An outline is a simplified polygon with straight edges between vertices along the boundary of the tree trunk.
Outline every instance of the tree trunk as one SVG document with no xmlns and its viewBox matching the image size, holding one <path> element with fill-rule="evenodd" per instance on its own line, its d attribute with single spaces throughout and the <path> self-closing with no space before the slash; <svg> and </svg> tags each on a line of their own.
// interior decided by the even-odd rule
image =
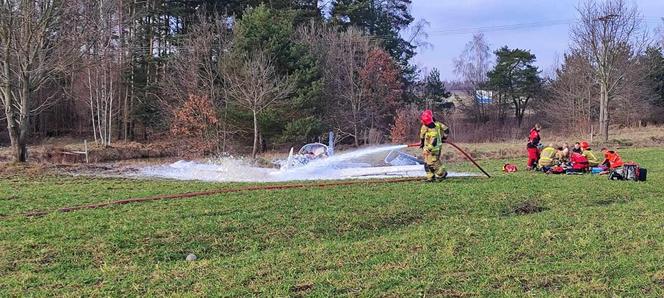
<svg viewBox="0 0 664 298">
<path fill-rule="evenodd" d="M 19 143 L 21 142 L 17 143 L 12 146 L 15 163 L 16 162 L 24 163 L 27 162 L 27 145 L 24 143 Z"/>
<path fill-rule="evenodd" d="M 122 124 L 122 136 L 119 135 L 119 138 L 122 137 L 126 143 L 128 139 L 128 132 L 129 112 L 128 105 L 129 89 L 127 86 L 125 90 L 125 95 L 123 99 L 123 103 Z"/>
<path fill-rule="evenodd" d="M 21 101 L 19 116 L 18 137 L 16 144 L 15 153 L 15 161 L 23 163 L 27 161 L 27 142 L 29 131 L 29 119 L 30 107 L 29 103 L 30 91 L 30 77 L 26 74 L 22 76 Z"/>
<path fill-rule="evenodd" d="M 18 129 L 17 129 L 14 117 L 15 117 L 13 111 L 9 110 L 6 106 L 6 114 L 8 125 L 9 136 L 11 144 L 15 162 L 19 162 L 21 154 L 20 153 L 19 138 Z"/>
<path fill-rule="evenodd" d="M 601 83 L 600 104 L 600 134 L 604 142 L 608 142 L 609 136 L 609 123 L 608 100 L 608 92 L 607 87 L 605 83 Z"/>
<path fill-rule="evenodd" d="M 256 110 L 253 110 L 253 118 L 254 134 L 253 145 L 252 154 L 252 158 L 256 158 L 258 146 L 258 126 L 257 115 Z"/>
<path fill-rule="evenodd" d="M 519 102 L 519 99 L 515 99 L 513 100 L 515 107 L 515 115 L 517 122 L 517 127 L 520 128 L 522 124 L 523 118 L 523 113 L 521 105 Z"/>
<path fill-rule="evenodd" d="M 356 148 L 359 147 L 359 142 L 358 137 L 359 139 L 358 133 L 358 129 L 357 124 L 355 124 L 353 125 L 354 133 L 354 145 Z"/>
</svg>

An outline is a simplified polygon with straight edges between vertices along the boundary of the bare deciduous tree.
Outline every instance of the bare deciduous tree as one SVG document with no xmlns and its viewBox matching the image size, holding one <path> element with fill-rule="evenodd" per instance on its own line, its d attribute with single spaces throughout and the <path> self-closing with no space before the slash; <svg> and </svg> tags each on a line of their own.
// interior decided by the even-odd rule
<svg viewBox="0 0 664 298">
<path fill-rule="evenodd" d="M 592 67 L 586 56 L 573 51 L 565 55 L 563 64 L 556 71 L 556 76 L 549 88 L 551 97 L 546 101 L 542 102 L 539 106 L 545 115 L 545 120 L 553 125 L 562 125 L 566 130 L 587 133 L 592 133 L 592 123 L 596 118 L 598 103 L 597 96 L 599 89 L 594 79 Z"/>
<path fill-rule="evenodd" d="M 32 114 L 42 109 L 50 103 L 48 99 L 43 101 L 39 106 L 35 106 L 34 94 L 50 82 L 57 78 L 56 74 L 61 72 L 67 62 L 71 62 L 70 57 L 73 48 L 68 39 L 72 37 L 69 27 L 65 25 L 67 21 L 68 1 L 46 0 L 1 0 L 0 5 L 0 70 L 0 98 L 3 106 L 16 162 L 27 162 L 27 144 L 29 136 L 29 122 Z"/>
<path fill-rule="evenodd" d="M 369 112 L 370 102 L 365 100 L 365 95 L 368 90 L 364 88 L 360 77 L 360 73 L 367 63 L 369 53 L 373 47 L 372 43 L 368 37 L 364 36 L 360 30 L 352 27 L 340 32 L 335 27 L 311 25 L 299 29 L 299 35 L 302 41 L 312 48 L 322 68 L 325 83 L 324 92 L 327 103 L 327 119 L 334 127 L 337 132 L 337 140 L 342 140 L 349 137 L 353 138 L 354 146 L 359 146 L 361 137 L 364 133 L 363 126 L 369 119 Z"/>
<path fill-rule="evenodd" d="M 433 45 L 428 41 L 429 35 L 425 30 L 430 27 L 430 23 L 425 19 L 420 19 L 408 28 L 408 37 L 407 41 L 411 44 L 415 45 L 419 49 L 432 49 Z"/>
<path fill-rule="evenodd" d="M 624 81 L 614 93 L 613 103 L 609 109 L 613 119 L 612 122 L 625 126 L 636 126 L 641 124 L 641 120 L 647 117 L 649 111 L 652 107 L 649 101 L 654 95 L 651 82 L 649 76 L 649 66 L 643 54 L 637 55 L 631 52 L 624 52 L 624 54 L 630 56 L 626 59 L 626 64 L 622 66 L 624 70 Z"/>
<path fill-rule="evenodd" d="M 664 18 L 661 18 L 662 23 L 657 27 L 656 32 L 655 41 L 658 45 L 660 48 L 664 48 Z"/>
<path fill-rule="evenodd" d="M 198 22 L 189 28 L 187 34 L 182 38 L 181 45 L 173 57 L 168 61 L 167 66 L 170 72 L 178 75 L 164 77 L 160 88 L 166 99 L 175 99 L 178 103 L 162 102 L 168 110 L 172 110 L 193 95 L 209 98 L 214 104 L 217 111 L 221 114 L 218 131 L 221 151 L 226 151 L 227 139 L 233 132 L 227 117 L 228 102 L 223 83 L 223 73 L 228 53 L 232 45 L 232 38 L 227 17 L 220 15 L 213 16 L 198 15 Z"/>
<path fill-rule="evenodd" d="M 487 121 L 487 115 L 488 103 L 477 98 L 478 93 L 488 80 L 487 73 L 491 70 L 492 56 L 489 45 L 482 33 L 478 33 L 473 36 L 472 40 L 467 43 L 464 50 L 458 58 L 454 59 L 454 72 L 460 77 L 462 84 L 466 88 L 465 92 L 474 99 L 471 109 L 473 115 L 476 121 Z"/>
<path fill-rule="evenodd" d="M 264 53 L 260 51 L 256 51 L 255 53 L 242 59 L 238 62 L 236 66 L 232 66 L 226 71 L 224 77 L 226 85 L 227 93 L 231 99 L 240 106 L 246 109 L 252 113 L 253 121 L 253 142 L 252 157 L 255 158 L 258 150 L 258 140 L 259 134 L 258 117 L 262 112 L 276 101 L 286 98 L 294 91 L 296 81 L 291 77 L 281 76 L 277 73 L 274 65 L 271 59 Z"/>
<path fill-rule="evenodd" d="M 329 49 L 325 62 L 325 76 L 329 83 L 327 93 L 336 97 L 334 110 L 336 110 L 335 117 L 338 129 L 353 138 L 355 146 L 359 146 L 359 141 L 362 136 L 362 128 L 369 118 L 368 110 L 371 104 L 365 97 L 368 90 L 363 87 L 363 83 L 360 77 L 360 72 L 366 65 L 369 53 L 372 48 L 371 42 L 358 30 L 353 28 L 338 34 L 329 34 L 327 42 Z"/>
<path fill-rule="evenodd" d="M 125 66 L 122 62 L 122 49 L 117 37 L 123 29 L 119 22 L 118 0 L 99 0 L 82 4 L 88 24 L 84 35 L 83 54 L 82 60 L 83 64 L 78 72 L 79 82 L 74 82 L 82 85 L 77 96 L 81 101 L 87 104 L 90 110 L 90 116 L 95 142 L 103 146 L 108 146 L 112 143 L 113 131 L 113 120 L 118 111 L 116 104 L 120 102 L 121 94 L 122 71 Z"/>
<path fill-rule="evenodd" d="M 625 0 L 605 0 L 601 2 L 590 0 L 584 3 L 578 10 L 580 15 L 580 22 L 572 28 L 571 38 L 577 51 L 589 57 L 594 73 L 595 79 L 600 86 L 599 103 L 600 112 L 599 116 L 600 128 L 600 133 L 604 141 L 608 141 L 610 118 L 610 101 L 616 97 L 617 91 L 626 83 L 629 61 L 633 55 L 626 55 L 626 52 L 638 52 L 643 45 L 642 17 L 635 6 L 629 6 Z"/>
</svg>

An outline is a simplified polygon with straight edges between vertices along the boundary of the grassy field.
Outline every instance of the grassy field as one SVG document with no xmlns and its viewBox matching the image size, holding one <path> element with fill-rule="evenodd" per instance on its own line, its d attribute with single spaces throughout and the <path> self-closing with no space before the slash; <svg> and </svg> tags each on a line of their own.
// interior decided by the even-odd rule
<svg viewBox="0 0 664 298">
<path fill-rule="evenodd" d="M 236 193 L 172 201 L 152 202 L 28 218 L 20 215 L 24 212 L 135 197 L 238 186 L 229 184 L 66 177 L 46 175 L 35 177 L 7 177 L 0 179 L 0 296 L 159 296 L 163 295 L 286 296 L 375 295 L 398 296 L 552 295 L 557 296 L 664 296 L 664 171 L 664 149 L 634 149 L 622 151 L 625 158 L 636 160 L 649 169 L 648 183 L 614 182 L 598 176 L 552 176 L 523 172 L 509 175 L 499 174 L 500 160 L 484 161 L 496 178 L 453 179 L 439 184 L 409 183 L 346 186 L 329 189 L 306 189 Z M 187 263 L 184 257 L 193 252 L 199 260 Z M 468 165 L 458 165 L 458 169 L 469 169 Z"/>
</svg>

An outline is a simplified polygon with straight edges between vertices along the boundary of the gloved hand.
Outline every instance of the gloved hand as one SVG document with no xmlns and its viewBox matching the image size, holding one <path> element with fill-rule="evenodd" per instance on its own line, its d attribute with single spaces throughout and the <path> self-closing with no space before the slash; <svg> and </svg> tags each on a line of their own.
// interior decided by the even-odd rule
<svg viewBox="0 0 664 298">
<path fill-rule="evenodd" d="M 425 159 L 429 157 L 431 155 L 431 151 L 427 149 L 426 148 L 423 152 L 423 156 Z"/>
<path fill-rule="evenodd" d="M 425 139 L 421 139 L 421 142 L 419 148 L 422 149 L 424 148 Z"/>
</svg>

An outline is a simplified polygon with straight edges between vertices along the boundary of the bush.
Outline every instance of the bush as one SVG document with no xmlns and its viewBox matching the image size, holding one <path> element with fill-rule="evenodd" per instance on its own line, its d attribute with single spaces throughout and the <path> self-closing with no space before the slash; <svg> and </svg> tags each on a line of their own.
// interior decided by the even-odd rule
<svg viewBox="0 0 664 298">
<path fill-rule="evenodd" d="M 410 141 L 417 139 L 419 130 L 419 126 L 417 121 L 419 115 L 417 110 L 413 108 L 398 109 L 397 111 L 394 123 L 391 127 L 390 132 L 390 136 L 393 143 L 398 144 L 404 144 Z"/>
<path fill-rule="evenodd" d="M 187 101 L 179 108 L 173 112 L 173 120 L 171 124 L 171 133 L 179 139 L 189 139 L 193 151 L 210 151 L 217 143 L 217 125 L 219 122 L 214 107 L 211 102 L 207 97 L 201 96 L 190 95 Z"/>
</svg>

